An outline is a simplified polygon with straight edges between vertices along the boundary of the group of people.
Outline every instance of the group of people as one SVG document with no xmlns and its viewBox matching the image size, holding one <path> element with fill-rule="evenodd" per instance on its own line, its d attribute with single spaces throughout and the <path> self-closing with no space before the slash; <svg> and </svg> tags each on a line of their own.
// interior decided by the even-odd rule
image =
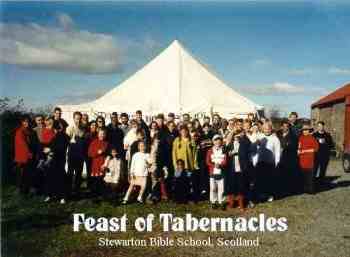
<svg viewBox="0 0 350 257">
<path fill-rule="evenodd" d="M 209 199 L 211 207 L 224 209 L 237 206 L 242 210 L 263 201 L 272 201 L 276 198 L 303 192 L 314 193 L 316 185 L 324 180 L 333 144 L 330 134 L 325 131 L 324 124 L 321 120 L 313 132 L 308 124 L 298 124 L 298 115 L 293 111 L 279 128 L 275 128 L 270 120 L 250 114 L 244 119 L 234 118 L 228 120 L 221 118 L 219 114 L 214 114 L 210 117 L 204 117 L 201 121 L 184 113 L 178 121 L 174 113 L 156 115 L 148 125 L 142 117 L 142 111 L 136 111 L 132 118 L 126 113 L 119 114 L 115 112 L 110 115 L 110 122 L 107 126 L 102 115 L 91 121 L 88 115 L 77 111 L 73 115 L 73 123 L 69 125 L 61 116 L 62 112 L 57 106 L 52 115 L 45 117 L 41 115 L 35 116 L 33 127 L 29 116 L 24 115 L 19 126 L 15 132 L 15 160 L 18 176 L 18 185 L 20 192 L 26 195 L 34 188 L 36 192 L 45 196 L 45 202 L 56 199 L 62 204 L 75 197 L 82 197 L 83 169 L 87 172 L 86 182 L 89 194 L 96 201 L 107 199 L 127 204 L 133 201 L 156 203 L 169 200 L 179 203 L 196 202 Z"/>
</svg>

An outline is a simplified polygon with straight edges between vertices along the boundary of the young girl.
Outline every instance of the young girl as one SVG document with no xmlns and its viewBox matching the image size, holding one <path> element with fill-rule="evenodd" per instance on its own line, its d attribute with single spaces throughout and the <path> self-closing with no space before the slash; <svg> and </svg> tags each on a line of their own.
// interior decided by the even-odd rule
<svg viewBox="0 0 350 257">
<path fill-rule="evenodd" d="M 213 141 L 214 145 L 207 153 L 206 159 L 206 163 L 208 167 L 208 169 L 210 180 L 210 202 L 214 210 L 218 207 L 218 203 L 221 206 L 222 210 L 225 210 L 224 197 L 224 181 L 225 169 L 227 161 L 227 157 L 223 147 L 223 140 L 221 136 L 217 134 L 213 137 Z"/>
<path fill-rule="evenodd" d="M 143 203 L 144 193 L 146 188 L 148 175 L 151 161 L 150 160 L 150 154 L 146 152 L 146 146 L 144 141 L 139 141 L 138 145 L 138 149 L 139 151 L 133 155 L 131 162 L 129 180 L 130 180 L 130 184 L 127 192 L 124 198 L 123 203 L 123 204 L 127 204 L 129 200 L 130 195 L 135 185 L 136 186 L 140 186 L 139 196 L 138 194 L 137 200 L 139 203 Z"/>
<path fill-rule="evenodd" d="M 176 165 L 177 160 L 181 159 L 184 161 L 185 165 L 185 169 L 191 171 L 194 169 L 194 158 L 192 149 L 191 145 L 191 141 L 188 128 L 186 126 L 182 126 L 180 129 L 180 136 L 175 139 L 173 143 L 172 152 L 174 170 L 177 166 L 177 163 Z"/>
<path fill-rule="evenodd" d="M 104 187 L 104 183 L 103 178 L 105 174 L 105 170 L 103 168 L 108 147 L 108 143 L 106 140 L 106 130 L 102 127 L 98 132 L 98 137 L 93 140 L 90 145 L 88 149 L 88 155 L 91 159 L 91 184 L 93 196 L 98 196 L 103 193 Z"/>
<path fill-rule="evenodd" d="M 104 169 L 105 173 L 104 181 L 111 190 L 112 194 L 112 198 L 116 198 L 117 191 L 120 186 L 122 167 L 123 162 L 120 157 L 116 148 L 117 147 L 112 147 L 110 151 L 110 155 L 107 156 L 103 165 L 102 164 L 102 169 Z"/>
</svg>

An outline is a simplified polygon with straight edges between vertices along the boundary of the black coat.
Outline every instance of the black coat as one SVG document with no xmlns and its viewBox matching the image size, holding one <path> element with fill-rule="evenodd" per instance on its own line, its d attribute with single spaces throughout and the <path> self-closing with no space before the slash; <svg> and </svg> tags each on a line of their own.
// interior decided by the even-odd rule
<svg viewBox="0 0 350 257">
<path fill-rule="evenodd" d="M 123 150 L 123 146 L 124 132 L 118 126 L 114 126 L 111 124 L 110 123 L 107 127 L 107 140 L 110 145 L 111 146 L 116 148 L 119 153 L 121 153 Z"/>
</svg>

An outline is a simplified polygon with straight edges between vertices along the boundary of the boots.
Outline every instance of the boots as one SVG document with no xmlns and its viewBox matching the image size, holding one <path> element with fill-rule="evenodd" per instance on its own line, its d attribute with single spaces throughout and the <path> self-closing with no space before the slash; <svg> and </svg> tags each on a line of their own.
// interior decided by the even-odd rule
<svg viewBox="0 0 350 257">
<path fill-rule="evenodd" d="M 233 208 L 234 207 L 235 197 L 234 195 L 228 195 L 227 198 L 228 207 L 231 208 Z"/>
<path fill-rule="evenodd" d="M 244 196 L 240 194 L 240 195 L 237 196 L 238 205 L 240 210 L 243 211 L 245 210 L 244 201 Z"/>
</svg>

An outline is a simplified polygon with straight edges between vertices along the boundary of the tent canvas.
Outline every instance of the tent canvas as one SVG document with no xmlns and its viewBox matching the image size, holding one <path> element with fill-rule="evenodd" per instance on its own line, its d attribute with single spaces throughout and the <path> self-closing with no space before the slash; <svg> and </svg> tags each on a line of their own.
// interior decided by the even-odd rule
<svg viewBox="0 0 350 257">
<path fill-rule="evenodd" d="M 212 112 L 218 112 L 222 116 L 227 118 L 240 116 L 241 117 L 251 112 L 255 113 L 263 108 L 245 97 L 239 94 L 216 76 L 212 71 L 199 61 L 176 40 L 157 56 L 137 72 L 110 91 L 101 97 L 93 101 L 77 105 L 62 105 L 63 116 L 66 120 L 71 121 L 73 111 L 80 111 L 88 114 L 92 119 L 98 114 L 107 115 L 115 111 L 119 113 L 124 112 L 131 114 L 140 109 L 146 116 L 150 116 L 160 113 L 164 113 L 173 112 L 177 114 L 189 113 L 193 116 L 208 115 Z"/>
</svg>

